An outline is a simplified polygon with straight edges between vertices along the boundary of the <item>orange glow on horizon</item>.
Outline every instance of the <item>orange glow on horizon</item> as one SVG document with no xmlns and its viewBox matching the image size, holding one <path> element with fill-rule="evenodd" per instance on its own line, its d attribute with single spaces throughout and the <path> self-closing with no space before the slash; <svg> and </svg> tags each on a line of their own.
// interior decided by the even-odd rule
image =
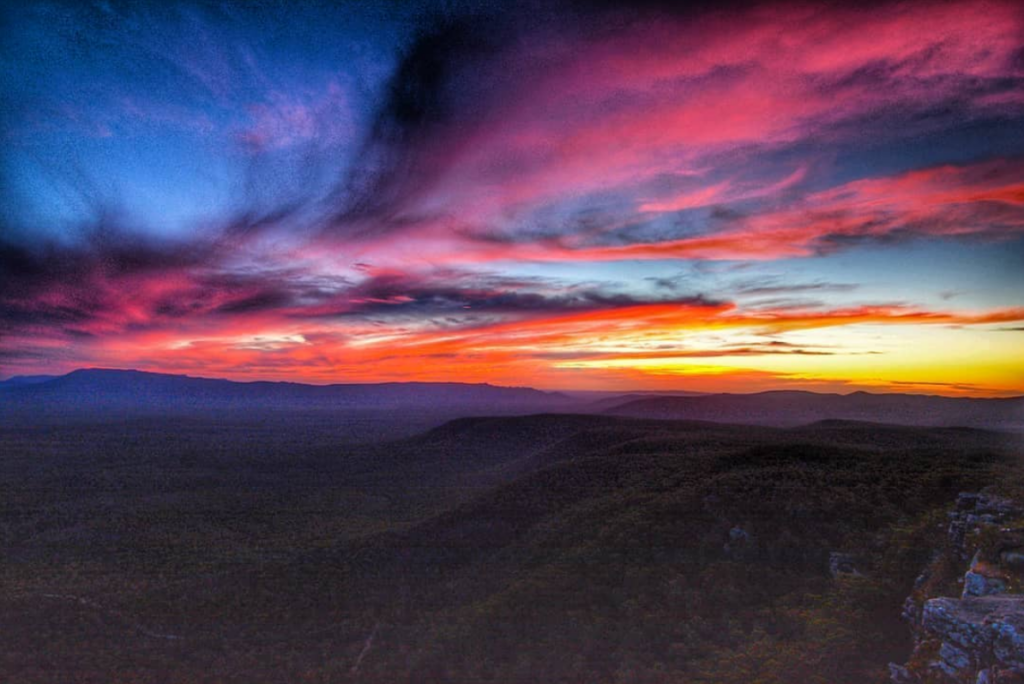
<svg viewBox="0 0 1024 684">
<path fill-rule="evenodd" d="M 326 325 L 313 329 L 306 323 L 268 330 L 269 321 L 256 318 L 250 324 L 190 338 L 167 332 L 123 336 L 92 348 L 91 364 L 243 380 L 286 380 L 324 384 L 338 382 L 432 381 L 476 382 L 566 390 L 674 390 L 745 392 L 787 388 L 845 392 L 858 390 L 980 396 L 1006 396 L 1024 393 L 1024 377 L 1014 340 L 1019 334 L 991 327 L 995 324 L 1024 321 L 1022 308 L 968 314 L 883 307 L 866 307 L 820 311 L 742 312 L 730 304 L 650 304 L 612 309 L 523 318 L 480 327 L 445 330 L 368 329 L 355 334 Z M 882 340 L 892 330 L 887 348 L 869 348 L 857 333 L 866 327 L 879 329 Z M 968 353 L 980 345 L 986 349 L 983 358 Z M 929 348 L 928 339 L 942 342 Z"/>
</svg>

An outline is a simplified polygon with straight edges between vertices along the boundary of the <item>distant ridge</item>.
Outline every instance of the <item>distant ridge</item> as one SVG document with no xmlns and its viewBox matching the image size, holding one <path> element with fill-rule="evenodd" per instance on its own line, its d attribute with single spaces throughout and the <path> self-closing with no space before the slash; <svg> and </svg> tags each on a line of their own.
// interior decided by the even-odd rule
<svg viewBox="0 0 1024 684">
<path fill-rule="evenodd" d="M 293 382 L 246 382 L 119 369 L 80 369 L 62 376 L 22 376 L 0 382 L 0 416 L 21 420 L 39 415 L 53 417 L 181 413 L 209 411 L 340 411 L 352 415 L 367 411 L 387 416 L 403 410 L 456 417 L 534 413 L 581 413 L 627 417 L 789 427 L 827 421 L 844 421 L 922 426 L 967 427 L 1024 430 L 1024 397 L 996 399 L 956 398 L 928 395 L 852 393 L 845 395 L 783 390 L 748 394 L 720 394 L 659 396 L 630 393 L 597 399 L 529 388 L 453 382 L 406 382 L 311 385 Z"/>
<path fill-rule="evenodd" d="M 852 393 L 846 395 L 817 393 L 801 391 L 772 391 L 753 394 L 722 394 L 688 397 L 656 397 L 631 400 L 605 410 L 606 414 L 619 416 L 682 420 L 698 420 L 759 425 L 793 426 L 826 421 L 853 421 L 925 426 L 952 426 L 1024 429 L 1024 397 L 987 399 L 983 398 L 960 398 L 929 395 Z"/>
<path fill-rule="evenodd" d="M 17 376 L 13 376 L 4 381 L 0 381 L 0 390 L 47 382 L 58 377 L 54 375 L 21 375 Z"/>
<path fill-rule="evenodd" d="M 6 406 L 29 405 L 91 409 L 176 409 L 233 408 L 296 409 L 358 409 L 414 407 L 440 408 L 465 407 L 488 408 L 535 407 L 538 411 L 558 406 L 570 401 L 565 395 L 520 387 L 503 387 L 486 384 L 413 382 L 401 383 L 312 385 L 290 382 L 242 382 L 131 370 L 103 369 L 83 369 L 43 381 L 10 386 L 0 396 Z"/>
</svg>

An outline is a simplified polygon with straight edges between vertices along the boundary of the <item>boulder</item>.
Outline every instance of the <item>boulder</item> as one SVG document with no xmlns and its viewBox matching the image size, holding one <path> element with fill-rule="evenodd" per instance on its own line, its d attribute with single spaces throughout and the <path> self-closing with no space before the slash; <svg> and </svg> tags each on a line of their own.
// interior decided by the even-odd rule
<svg viewBox="0 0 1024 684">
<path fill-rule="evenodd" d="M 914 651 L 908 664 L 890 664 L 890 681 L 896 684 L 912 684 L 943 681 L 952 684 L 1024 684 L 1024 594 L 1020 594 L 1024 556 L 1024 529 L 1015 524 L 1024 514 L 1024 508 L 1015 502 L 986 492 L 960 494 L 949 518 L 947 561 L 963 560 L 966 566 L 961 598 L 928 598 L 922 595 L 928 576 L 928 569 L 915 582 L 913 595 L 906 600 L 901 614 L 910 623 L 915 639 Z"/>
<path fill-rule="evenodd" d="M 974 597 L 964 599 L 938 598 L 927 601 L 923 607 L 921 623 L 923 629 L 941 641 L 938 666 L 957 681 L 975 682 L 979 673 L 986 668 L 995 667 L 1017 674 L 1024 674 L 1024 595 L 1005 595 Z"/>
<path fill-rule="evenodd" d="M 981 560 L 981 551 L 975 554 L 968 571 L 964 574 L 962 598 L 995 595 L 1005 593 L 1007 589 L 1007 579 L 998 566 L 994 566 Z"/>
<path fill-rule="evenodd" d="M 890 680 L 893 684 L 915 684 L 920 680 L 914 675 L 904 666 L 893 663 L 888 664 Z"/>
<path fill-rule="evenodd" d="M 857 558 L 852 554 L 841 552 L 831 552 L 829 559 L 829 570 L 833 578 L 838 578 L 842 576 L 860 576 L 861 574 L 857 568 Z"/>
<path fill-rule="evenodd" d="M 990 577 L 972 570 L 969 570 L 964 577 L 964 583 L 962 595 L 963 598 L 995 595 L 1005 593 L 1007 586 L 1006 582 L 1002 578 L 996 577 Z"/>
</svg>

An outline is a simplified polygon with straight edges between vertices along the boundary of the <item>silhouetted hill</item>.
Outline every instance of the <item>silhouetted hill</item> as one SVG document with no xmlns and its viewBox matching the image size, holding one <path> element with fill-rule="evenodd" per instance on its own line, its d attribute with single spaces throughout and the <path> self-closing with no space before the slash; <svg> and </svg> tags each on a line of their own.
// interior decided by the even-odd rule
<svg viewBox="0 0 1024 684">
<path fill-rule="evenodd" d="M 854 393 L 846 395 L 791 391 L 773 391 L 754 394 L 722 394 L 691 397 L 667 397 L 647 398 L 629 401 L 607 410 L 607 414 L 662 419 L 680 419 L 766 425 L 791 426 L 826 420 L 862 421 L 927 426 L 968 426 L 992 428 L 1017 429 L 1024 427 L 1024 397 L 998 399 L 956 398 L 927 395 Z"/>
<path fill-rule="evenodd" d="M 100 411 L 107 410 L 128 410 L 267 409 L 297 410 L 314 409 L 379 409 L 428 408 L 434 410 L 458 408 L 471 409 L 475 412 L 518 410 L 536 411 L 555 408 L 570 402 L 566 396 L 533 389 L 462 383 L 422 383 L 338 384 L 321 386 L 287 382 L 240 382 L 129 370 L 83 369 L 43 382 L 13 387 L 3 397 L 8 409 L 29 408 Z"/>
<path fill-rule="evenodd" d="M 857 683 L 875 681 L 890 654 L 902 652 L 897 605 L 930 548 L 922 540 L 941 528 L 942 508 L 959 489 L 985 482 L 1020 446 L 1015 436 L 973 429 L 929 428 L 830 420 L 798 429 L 568 415 L 460 420 L 391 447 L 395 462 L 424 459 L 453 482 L 490 483 L 479 495 L 405 529 L 375 537 L 344 551 L 363 577 L 371 577 L 366 596 L 397 597 L 402 623 L 379 633 L 375 658 L 366 661 L 363 680 L 378 682 L 412 679 L 420 672 L 445 672 L 442 681 L 477 682 L 480 662 L 497 671 L 494 681 L 651 681 L 752 682 L 748 662 L 762 668 L 765 647 L 780 655 L 767 682 L 819 681 Z M 837 549 L 856 557 L 867 579 L 853 587 L 830 580 L 829 557 Z M 836 665 L 819 680 L 804 677 L 807 658 Z M 640 675 L 622 680 L 607 671 L 622 661 L 636 662 Z M 828 631 L 847 624 L 839 643 Z M 554 657 L 553 653 L 581 654 L 577 660 Z"/>
<path fill-rule="evenodd" d="M 47 382 L 58 377 L 54 375 L 24 375 L 20 376 L 14 376 L 3 381 L 0 381 L 0 391 L 12 388 L 19 387 Z"/>
<path fill-rule="evenodd" d="M 600 412 L 623 405 L 628 402 L 650 399 L 690 396 L 705 396 L 707 393 L 679 391 L 681 392 L 650 392 L 610 393 L 604 392 L 596 393 L 570 393 L 581 399 L 590 400 L 586 405 L 587 412 Z"/>
</svg>

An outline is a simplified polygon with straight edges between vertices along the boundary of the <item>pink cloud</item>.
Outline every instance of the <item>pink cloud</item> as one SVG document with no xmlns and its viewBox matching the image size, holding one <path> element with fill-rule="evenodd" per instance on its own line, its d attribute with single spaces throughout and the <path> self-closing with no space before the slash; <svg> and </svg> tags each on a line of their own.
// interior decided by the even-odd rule
<svg viewBox="0 0 1024 684">
<path fill-rule="evenodd" d="M 843 241 L 881 239 L 905 235 L 952 237 L 973 235 L 992 240 L 1024 234 L 1024 163 L 1024 159 L 997 159 L 974 164 L 931 167 L 893 176 L 863 179 L 794 198 L 773 209 L 764 209 L 749 216 L 736 217 L 708 234 L 672 240 L 603 246 L 581 244 L 576 235 L 556 240 L 526 241 L 509 244 L 470 240 L 456 245 L 438 238 L 437 230 L 427 234 L 412 252 L 458 263 L 513 260 L 542 261 L 612 261 L 636 259 L 721 259 L 764 260 L 808 256 L 843 245 Z M 702 196 L 699 191 L 660 205 L 651 203 L 640 207 L 650 213 L 675 211 L 682 202 L 694 206 L 713 202 L 716 197 L 746 198 L 764 194 L 770 190 L 744 189 L 723 183 Z M 777 189 L 792 186 L 802 172 L 798 171 L 772 186 Z M 378 246 L 386 253 L 386 245 Z"/>
<path fill-rule="evenodd" d="M 787 186 L 786 177 L 767 170 L 757 187 L 730 196 L 728 182 L 714 176 L 724 166 L 757 167 L 759 151 L 808 140 L 831 141 L 856 135 L 886 136 L 887 128 L 844 130 L 838 126 L 870 116 L 883 117 L 898 112 L 903 126 L 914 115 L 953 99 L 974 112 L 1021 112 L 1021 100 L 983 87 L 1021 74 L 1015 57 L 1024 25 L 1021 9 L 1010 2 L 991 2 L 966 9 L 963 4 L 903 3 L 870 11 L 798 4 L 749 11 L 741 17 L 725 11 L 682 21 L 669 17 L 636 25 L 610 36 L 551 45 L 528 42 L 504 58 L 518 67 L 508 86 L 510 98 L 473 130 L 438 131 L 428 154 L 435 159 L 425 167 L 436 171 L 426 190 L 420 189 L 405 210 L 412 215 L 447 213 L 468 225 L 499 226 L 528 218 L 529 212 L 546 204 L 571 202 L 596 192 L 632 193 L 641 212 L 681 210 L 744 196 L 767 196 Z M 706 179 L 704 184 L 674 197 L 637 197 L 637 187 L 660 175 L 682 173 Z"/>
</svg>

